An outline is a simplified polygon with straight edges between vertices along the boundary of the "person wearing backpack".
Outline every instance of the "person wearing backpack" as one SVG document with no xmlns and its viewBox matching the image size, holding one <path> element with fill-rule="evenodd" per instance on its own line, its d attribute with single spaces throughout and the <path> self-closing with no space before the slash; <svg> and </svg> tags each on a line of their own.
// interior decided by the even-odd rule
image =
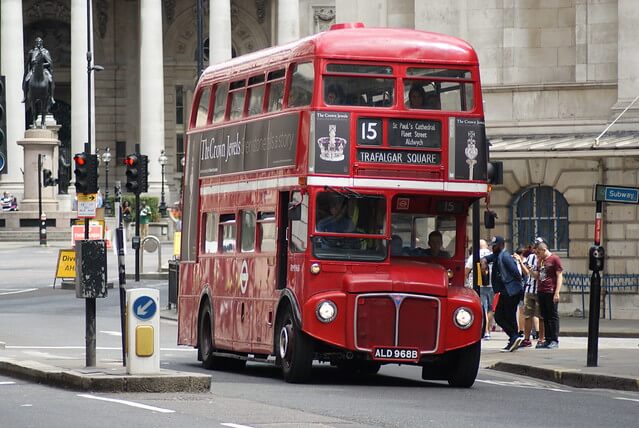
<svg viewBox="0 0 639 428">
<path fill-rule="evenodd" d="M 512 352 L 517 349 L 523 340 L 523 335 L 518 334 L 517 315 L 517 308 L 523 288 L 522 285 L 522 275 L 515 261 L 512 256 L 505 248 L 505 241 L 503 237 L 499 236 L 494 236 L 490 243 L 493 253 L 482 258 L 482 266 L 487 268 L 488 264 L 493 263 L 492 274 L 492 278 L 493 289 L 495 293 L 501 293 L 495 311 L 495 320 L 502 328 L 509 338 L 507 345 L 500 352 Z"/>
</svg>

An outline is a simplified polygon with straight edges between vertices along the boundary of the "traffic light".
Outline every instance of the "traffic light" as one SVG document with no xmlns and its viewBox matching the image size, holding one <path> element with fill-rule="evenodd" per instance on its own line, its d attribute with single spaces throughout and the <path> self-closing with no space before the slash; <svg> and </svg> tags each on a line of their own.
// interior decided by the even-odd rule
<svg viewBox="0 0 639 428">
<path fill-rule="evenodd" d="M 7 140 L 6 133 L 7 131 L 6 127 L 7 123 L 6 114 L 6 95 L 5 76 L 0 76 L 0 174 L 5 174 L 7 171 L 6 163 L 7 161 Z"/>
<path fill-rule="evenodd" d="M 489 161 L 487 168 L 487 175 L 488 183 L 493 184 L 503 184 L 503 162 L 499 161 Z"/>
<path fill-rule="evenodd" d="M 42 182 L 44 187 L 53 186 L 57 185 L 58 181 L 58 180 L 53 178 L 52 175 L 52 171 L 48 169 L 43 169 L 42 171 L 43 177 Z"/>
<path fill-rule="evenodd" d="M 98 162 L 97 155 L 84 152 L 76 154 L 74 157 L 75 167 L 74 174 L 75 172 L 75 184 L 77 193 L 86 194 L 94 194 L 98 192 Z"/>
<path fill-rule="evenodd" d="M 134 153 L 127 156 L 124 162 L 127 168 L 126 173 L 127 180 L 126 187 L 128 192 L 136 194 L 144 193 L 148 191 L 148 158 L 146 155 L 142 155 L 138 153 Z"/>
</svg>

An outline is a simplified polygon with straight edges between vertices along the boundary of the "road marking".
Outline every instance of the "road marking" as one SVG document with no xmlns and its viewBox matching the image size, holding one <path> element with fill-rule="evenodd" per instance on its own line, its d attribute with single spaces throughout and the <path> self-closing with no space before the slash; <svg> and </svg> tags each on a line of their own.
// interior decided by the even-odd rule
<svg viewBox="0 0 639 428">
<path fill-rule="evenodd" d="M 96 396 L 88 394 L 78 394 L 78 396 L 84 398 L 121 404 L 146 410 L 154 411 L 162 413 L 175 413 L 175 411 L 173 410 L 156 407 L 134 402 L 130 401 Z"/>
<path fill-rule="evenodd" d="M 558 392 L 571 392 L 568 390 L 563 389 L 546 386 L 535 383 L 526 382 L 518 381 L 502 381 L 484 380 L 476 379 L 476 382 L 480 382 L 500 386 L 508 386 L 512 387 L 533 389 L 548 390 Z"/>
<path fill-rule="evenodd" d="M 221 423 L 222 426 L 224 426 L 232 428 L 254 428 L 250 426 L 236 424 L 232 423 Z"/>
<path fill-rule="evenodd" d="M 635 399 L 623 397 L 614 397 L 614 399 L 621 400 L 637 402 L 639 402 L 639 399 Z"/>
<path fill-rule="evenodd" d="M 2 381 L 1 383 L 0 381 L 0 385 L 12 385 L 16 383 L 12 381 Z"/>
<path fill-rule="evenodd" d="M 32 292 L 37 290 L 37 288 L 28 288 L 30 289 L 16 290 L 10 291 L 6 291 L 0 292 L 0 295 L 8 295 L 24 293 Z"/>
<path fill-rule="evenodd" d="M 108 335 L 121 337 L 122 335 L 122 333 L 118 331 L 100 331 L 100 333 L 106 334 Z"/>
</svg>

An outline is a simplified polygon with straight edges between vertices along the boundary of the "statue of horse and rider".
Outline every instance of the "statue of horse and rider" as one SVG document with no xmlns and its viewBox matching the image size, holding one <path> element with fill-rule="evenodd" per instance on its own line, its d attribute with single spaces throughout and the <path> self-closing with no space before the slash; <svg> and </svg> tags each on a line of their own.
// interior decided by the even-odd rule
<svg viewBox="0 0 639 428">
<path fill-rule="evenodd" d="M 35 129 L 38 116 L 41 116 L 41 127 L 45 129 L 45 118 L 50 109 L 55 102 L 53 95 L 55 86 L 51 70 L 52 64 L 52 60 L 49 51 L 43 47 L 43 40 L 38 36 L 35 40 L 36 46 L 28 52 L 25 70 L 25 75 L 22 87 L 24 94 L 24 98 L 22 102 L 27 102 L 27 107 L 31 112 L 33 123 Z"/>
</svg>

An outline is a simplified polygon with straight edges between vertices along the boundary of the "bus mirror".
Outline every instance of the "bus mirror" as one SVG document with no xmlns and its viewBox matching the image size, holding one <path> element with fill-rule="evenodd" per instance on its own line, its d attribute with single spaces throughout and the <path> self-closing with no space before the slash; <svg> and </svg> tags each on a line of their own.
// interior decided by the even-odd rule
<svg viewBox="0 0 639 428">
<path fill-rule="evenodd" d="M 486 229 L 494 229 L 495 227 L 495 219 L 497 218 L 497 214 L 493 211 L 489 210 L 486 210 L 484 214 L 484 225 Z"/>
<path fill-rule="evenodd" d="M 301 203 L 299 202 L 291 202 L 288 206 L 288 215 L 289 221 L 297 221 L 301 220 Z"/>
</svg>

